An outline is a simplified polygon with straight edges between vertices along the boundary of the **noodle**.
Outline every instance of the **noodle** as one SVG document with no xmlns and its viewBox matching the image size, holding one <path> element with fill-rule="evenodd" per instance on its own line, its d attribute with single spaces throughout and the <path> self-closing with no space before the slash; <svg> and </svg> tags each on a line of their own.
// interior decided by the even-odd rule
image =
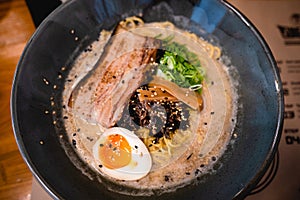
<svg viewBox="0 0 300 200">
<path fill-rule="evenodd" d="M 201 46 L 205 48 L 206 52 L 209 53 L 209 57 L 213 59 L 217 59 L 220 58 L 221 54 L 221 52 L 220 48 L 209 43 L 201 39 L 197 36 L 196 35 L 196 34 L 188 32 L 184 32 L 185 35 L 196 41 L 201 44 Z"/>
<path fill-rule="evenodd" d="M 144 138 L 143 141 L 148 148 L 151 154 L 154 155 L 153 158 L 154 162 L 157 162 L 161 164 L 166 162 L 166 160 L 170 159 L 170 156 L 172 156 L 172 151 L 173 153 L 175 149 L 180 148 L 181 145 L 187 140 L 191 133 L 191 131 L 187 130 L 183 132 L 178 130 L 174 133 L 176 134 L 172 135 L 171 139 L 166 138 L 165 136 L 159 139 L 157 143 L 153 143 L 156 137 L 152 137 Z M 141 135 L 141 133 L 138 134 Z"/>
<path fill-rule="evenodd" d="M 142 19 L 135 16 L 131 16 L 133 17 L 129 17 L 119 23 L 122 27 L 128 30 L 131 29 L 135 29 L 133 28 L 139 27 L 139 26 L 144 24 L 144 21 Z"/>
<path fill-rule="evenodd" d="M 196 34 L 185 31 L 184 34 L 190 38 L 201 44 L 201 46 L 205 48 L 206 52 L 209 53 L 209 57 L 213 59 L 217 59 L 220 58 L 221 54 L 221 52 L 220 48 L 209 43 L 198 37 Z M 119 23 L 121 26 L 127 30 L 135 29 L 136 28 L 141 27 L 144 25 L 144 21 L 141 18 L 134 16 L 130 17 L 129 17 Z M 174 24 L 168 21 L 166 21 L 160 23 L 160 27 L 166 28 L 167 29 L 174 30 L 175 28 Z M 159 36 L 155 37 L 158 38 Z"/>
<path fill-rule="evenodd" d="M 170 22 L 166 21 L 166 22 L 161 23 L 162 27 L 174 30 L 175 28 L 174 24 Z"/>
</svg>

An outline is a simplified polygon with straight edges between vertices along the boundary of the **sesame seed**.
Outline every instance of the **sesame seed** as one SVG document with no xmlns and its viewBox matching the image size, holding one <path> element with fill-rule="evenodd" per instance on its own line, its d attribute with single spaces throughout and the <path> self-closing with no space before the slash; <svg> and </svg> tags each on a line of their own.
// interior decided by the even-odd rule
<svg viewBox="0 0 300 200">
<path fill-rule="evenodd" d="M 164 179 L 167 183 L 170 179 L 170 177 L 166 175 L 165 177 L 164 175 Z"/>
<path fill-rule="evenodd" d="M 49 81 L 45 78 L 43 78 L 44 83 L 47 85 L 49 85 Z"/>
<path fill-rule="evenodd" d="M 73 146 L 76 146 L 76 140 L 74 139 L 72 139 L 72 142 Z"/>
<path fill-rule="evenodd" d="M 188 160 L 192 157 L 193 153 L 192 153 L 187 157 L 187 161 Z"/>
</svg>

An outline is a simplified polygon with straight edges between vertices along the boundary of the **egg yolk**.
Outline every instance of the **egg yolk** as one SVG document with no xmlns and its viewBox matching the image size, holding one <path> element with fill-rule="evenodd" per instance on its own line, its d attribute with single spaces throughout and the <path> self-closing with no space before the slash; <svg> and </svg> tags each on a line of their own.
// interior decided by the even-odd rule
<svg viewBox="0 0 300 200">
<path fill-rule="evenodd" d="M 122 135 L 117 134 L 113 134 L 108 136 L 105 142 L 100 144 L 99 151 L 99 157 L 105 167 L 112 169 L 117 169 L 125 166 L 129 164 L 131 160 L 131 148 L 128 142 Z"/>
</svg>

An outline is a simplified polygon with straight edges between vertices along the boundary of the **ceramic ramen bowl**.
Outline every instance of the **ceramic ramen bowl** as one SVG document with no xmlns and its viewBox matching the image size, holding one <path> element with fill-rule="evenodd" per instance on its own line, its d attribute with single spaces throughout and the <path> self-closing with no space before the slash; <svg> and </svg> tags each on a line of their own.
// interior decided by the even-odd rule
<svg viewBox="0 0 300 200">
<path fill-rule="evenodd" d="M 270 49 L 254 26 L 236 9 L 226 2 L 214 0 L 190 1 L 161 1 L 147 0 L 129 1 L 115 0 L 98 0 L 88 1 L 75 0 L 65 3 L 48 16 L 38 28 L 28 43 L 22 55 L 17 67 L 13 84 L 11 103 L 11 109 L 14 132 L 22 156 L 37 180 L 54 199 L 120 199 L 177 199 L 181 198 L 190 199 L 223 199 L 244 198 L 255 186 L 261 178 L 272 160 L 280 139 L 283 120 L 283 97 L 281 83 L 278 70 Z M 61 116 L 64 105 L 60 104 L 65 83 L 75 60 L 90 44 L 98 39 L 99 33 L 103 30 L 113 30 L 118 23 L 129 16 L 141 16 L 145 22 L 158 22 L 171 21 L 176 27 L 194 33 L 201 38 L 221 48 L 221 60 L 230 74 L 237 97 L 235 102 L 236 114 L 234 126 L 225 149 L 213 166 L 211 170 L 199 177 L 195 184 L 191 184 L 171 192 L 142 196 L 128 195 L 108 190 L 110 186 L 115 187 L 114 183 L 105 179 L 100 182 L 97 178 L 98 174 L 94 171 L 79 157 L 66 136 L 63 122 L 58 120 Z"/>
</svg>

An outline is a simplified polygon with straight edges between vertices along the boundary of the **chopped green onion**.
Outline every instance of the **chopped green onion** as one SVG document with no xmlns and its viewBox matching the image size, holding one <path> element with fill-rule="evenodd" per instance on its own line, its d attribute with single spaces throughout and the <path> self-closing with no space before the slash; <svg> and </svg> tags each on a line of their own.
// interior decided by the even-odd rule
<svg viewBox="0 0 300 200">
<path fill-rule="evenodd" d="M 166 76 L 163 77 L 177 84 L 178 86 L 186 88 L 195 87 L 195 91 L 201 93 L 202 89 L 202 84 L 205 75 L 204 70 L 201 66 L 200 62 L 196 54 L 192 52 L 190 52 L 186 46 L 173 41 L 174 36 L 171 35 L 162 40 L 162 45 L 165 50 L 164 54 L 160 60 L 159 70 Z"/>
</svg>

